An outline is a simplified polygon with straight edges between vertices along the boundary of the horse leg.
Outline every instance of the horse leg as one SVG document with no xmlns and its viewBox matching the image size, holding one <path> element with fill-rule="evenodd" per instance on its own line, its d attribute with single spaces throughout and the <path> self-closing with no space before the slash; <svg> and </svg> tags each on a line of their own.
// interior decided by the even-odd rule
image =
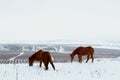
<svg viewBox="0 0 120 80">
<path fill-rule="evenodd" d="M 89 58 L 89 53 L 87 56 L 86 64 L 88 62 Z"/>
<path fill-rule="evenodd" d="M 44 63 L 45 67 L 45 70 L 48 70 L 48 62 L 46 63 Z"/>
<path fill-rule="evenodd" d="M 77 57 L 79 58 L 79 62 L 82 63 L 82 56 L 80 55 Z"/>
<path fill-rule="evenodd" d="M 42 65 L 42 60 L 40 60 L 40 68 Z"/>
<path fill-rule="evenodd" d="M 50 61 L 51 64 L 54 70 L 55 70 L 55 67 L 52 61 Z"/>
<path fill-rule="evenodd" d="M 92 53 L 91 57 L 92 59 L 92 64 L 94 61 L 94 57 Z"/>
</svg>

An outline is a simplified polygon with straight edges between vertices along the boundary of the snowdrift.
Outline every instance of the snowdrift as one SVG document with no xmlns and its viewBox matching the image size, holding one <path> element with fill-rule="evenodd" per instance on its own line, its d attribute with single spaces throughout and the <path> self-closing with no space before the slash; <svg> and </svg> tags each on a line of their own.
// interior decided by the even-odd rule
<svg viewBox="0 0 120 80">
<path fill-rule="evenodd" d="M 54 63 L 56 68 L 55 72 L 50 65 L 49 66 L 49 70 L 47 71 L 45 70 L 43 64 L 41 69 L 40 67 L 39 69 L 39 63 L 35 63 L 33 67 L 29 67 L 28 64 L 0 64 L 0 80 L 120 80 L 120 58 L 99 58 L 94 60 L 96 61 L 93 63 L 92 64 L 90 60 L 88 63 L 83 62 L 82 64 L 81 64 L 77 62 L 69 63 L 70 62 L 66 63 Z"/>
</svg>

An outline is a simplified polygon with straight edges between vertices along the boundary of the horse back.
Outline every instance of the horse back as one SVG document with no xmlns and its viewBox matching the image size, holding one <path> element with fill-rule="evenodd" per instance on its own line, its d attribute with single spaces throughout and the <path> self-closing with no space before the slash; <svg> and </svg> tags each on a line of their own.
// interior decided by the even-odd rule
<svg viewBox="0 0 120 80">
<path fill-rule="evenodd" d="M 42 58 L 43 62 L 48 62 L 52 60 L 50 52 L 46 51 L 45 50 L 42 54 Z"/>
<path fill-rule="evenodd" d="M 94 48 L 90 46 L 86 47 L 88 48 L 88 52 L 91 54 L 94 54 Z"/>
<path fill-rule="evenodd" d="M 90 54 L 94 54 L 94 48 L 90 46 L 86 47 L 84 47 L 80 46 L 78 52 L 80 53 L 78 54 L 85 55 Z"/>
</svg>

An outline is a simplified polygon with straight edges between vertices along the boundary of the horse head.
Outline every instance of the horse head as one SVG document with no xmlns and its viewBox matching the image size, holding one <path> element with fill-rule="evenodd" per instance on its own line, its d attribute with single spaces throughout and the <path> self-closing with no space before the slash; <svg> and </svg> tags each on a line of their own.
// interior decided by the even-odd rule
<svg viewBox="0 0 120 80">
<path fill-rule="evenodd" d="M 29 66 L 33 66 L 34 59 L 33 61 L 33 58 L 32 60 L 30 56 L 29 58 Z"/>
<path fill-rule="evenodd" d="M 70 61 L 72 62 L 74 58 L 74 55 L 72 54 L 70 54 Z"/>
</svg>

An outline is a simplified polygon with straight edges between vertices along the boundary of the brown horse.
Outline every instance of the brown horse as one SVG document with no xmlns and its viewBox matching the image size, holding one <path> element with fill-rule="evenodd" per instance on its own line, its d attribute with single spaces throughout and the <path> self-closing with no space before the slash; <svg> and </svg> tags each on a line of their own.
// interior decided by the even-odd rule
<svg viewBox="0 0 120 80">
<path fill-rule="evenodd" d="M 55 71 L 55 67 L 53 63 L 52 58 L 50 54 L 50 52 L 46 51 L 44 51 L 40 50 L 36 52 L 31 56 L 29 58 L 29 66 L 33 66 L 34 61 L 40 61 L 40 68 L 42 64 L 43 61 L 45 68 L 45 70 L 48 70 L 48 65 L 50 62 L 52 66 Z"/>
<path fill-rule="evenodd" d="M 79 46 L 81 47 L 77 47 L 72 53 L 73 54 L 70 54 L 71 59 L 71 63 L 73 60 L 75 55 L 78 55 L 79 62 L 82 63 L 82 56 L 87 55 L 87 57 L 86 64 L 88 62 L 89 58 L 92 58 L 92 64 L 94 60 L 94 48 L 90 46 L 86 47 Z"/>
</svg>

